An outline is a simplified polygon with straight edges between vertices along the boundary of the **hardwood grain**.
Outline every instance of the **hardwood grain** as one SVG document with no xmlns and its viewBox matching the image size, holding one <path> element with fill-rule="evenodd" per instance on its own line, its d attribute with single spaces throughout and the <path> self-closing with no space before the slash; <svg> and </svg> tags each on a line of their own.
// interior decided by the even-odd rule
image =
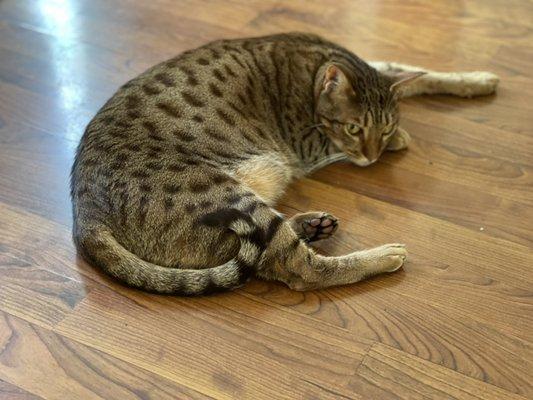
<svg viewBox="0 0 533 400">
<path fill-rule="evenodd" d="M 168 399 L 184 398 L 193 399 L 204 399 L 208 397 L 144 370 L 106 354 L 67 339 L 50 331 L 26 322 L 18 318 L 2 313 L 0 317 L 0 378 L 11 385 L 6 387 L 12 393 L 12 384 L 19 386 L 32 393 L 47 399 L 143 399 L 147 398 Z"/>
<path fill-rule="evenodd" d="M 261 296 L 268 304 L 289 307 L 296 311 L 306 314 L 316 320 L 342 327 L 352 332 L 354 337 L 367 339 L 383 343 L 407 353 L 458 372 L 464 375 L 490 383 L 507 390 L 529 396 L 533 393 L 533 389 L 530 380 L 533 356 L 533 349 L 530 343 L 510 336 L 506 330 L 499 330 L 482 323 L 474 323 L 466 316 L 457 315 L 452 308 L 436 307 L 397 293 L 384 293 L 386 286 L 383 282 L 372 282 L 373 284 L 356 291 L 346 288 L 313 293 L 295 294 L 281 286 L 256 283 L 247 289 L 253 296 Z M 402 307 L 394 307 L 398 303 Z"/>
<path fill-rule="evenodd" d="M 305 334 L 305 324 L 300 325 L 302 332 L 294 332 L 290 327 L 278 326 L 274 329 L 260 320 L 260 314 L 248 319 L 246 324 L 221 311 L 214 305 L 206 304 L 202 307 L 210 307 L 213 311 L 204 312 L 197 310 L 197 304 L 172 304 L 175 313 L 169 314 L 169 306 L 159 307 L 152 301 L 150 309 L 109 290 L 96 290 L 91 292 L 73 314 L 64 319 L 56 326 L 54 331 L 144 368 L 148 368 L 170 379 L 216 398 L 295 398 L 309 390 L 313 383 L 335 387 L 338 393 L 348 394 L 347 383 L 362 359 L 367 347 L 356 342 L 330 343 L 323 336 L 318 340 Z M 319 398 L 336 398 L 326 393 Z"/>
<path fill-rule="evenodd" d="M 42 130 L 26 126 L 22 124 L 8 122 L 2 129 L 2 148 L 5 152 L 0 159 L 0 184 L 3 190 L 0 191 L 0 200 L 5 204 L 19 207 L 24 210 L 29 210 L 41 216 L 70 226 L 71 220 L 68 184 L 70 167 L 73 158 L 72 154 L 76 144 L 50 134 Z M 0 224 L 13 223 L 12 221 L 2 220 Z"/>
<path fill-rule="evenodd" d="M 379 386 L 396 394 L 402 399 L 425 399 L 429 398 L 450 399 L 470 399 L 489 400 L 512 399 L 521 400 L 525 397 L 511 394 L 496 387 L 467 378 L 448 369 L 442 368 L 390 348 L 381 344 L 376 344 L 370 351 L 358 370 L 358 374 L 366 380 L 375 383 Z"/>
<path fill-rule="evenodd" d="M 243 0 L 198 2 L 166 0 L 135 2 L 128 0 L 7 0 L 0 2 L 0 399 L 219 399 L 533 399 L 533 107 L 530 97 L 533 86 L 533 3 L 523 0 L 497 0 L 465 2 L 315 0 L 305 1 Z M 155 63 L 214 39 L 268 34 L 292 30 L 311 31 L 325 36 L 372 60 L 393 60 L 439 70 L 491 70 L 502 77 L 498 95 L 471 100 L 440 96 L 407 99 L 402 105 L 402 125 L 414 138 L 409 151 L 385 155 L 377 165 L 362 169 L 346 164 L 333 165 L 293 185 L 281 201 L 280 210 L 289 214 L 312 209 L 328 211 L 340 217 L 340 229 L 331 240 L 315 246 L 323 254 L 339 254 L 388 242 L 406 242 L 411 256 L 402 271 L 355 285 L 307 293 L 293 292 L 281 284 L 255 281 L 237 292 L 196 299 L 154 296 L 123 287 L 79 258 L 72 244 L 68 178 L 74 150 L 87 122 L 117 87 Z"/>
<path fill-rule="evenodd" d="M 2 380 L 0 380 L 0 399 L 3 400 L 42 400 L 42 397 L 39 397 L 25 391 L 16 386 Z"/>
</svg>

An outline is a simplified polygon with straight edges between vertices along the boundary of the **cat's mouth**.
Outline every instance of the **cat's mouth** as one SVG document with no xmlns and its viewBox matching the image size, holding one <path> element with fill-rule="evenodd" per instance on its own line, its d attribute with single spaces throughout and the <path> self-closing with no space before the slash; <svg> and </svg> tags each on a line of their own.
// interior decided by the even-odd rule
<svg viewBox="0 0 533 400">
<path fill-rule="evenodd" d="M 358 166 L 363 167 L 369 166 L 370 165 L 376 162 L 379 158 L 379 157 L 374 158 L 376 159 L 370 160 L 366 157 L 364 155 L 358 154 L 347 153 L 348 157 L 350 161 Z"/>
</svg>

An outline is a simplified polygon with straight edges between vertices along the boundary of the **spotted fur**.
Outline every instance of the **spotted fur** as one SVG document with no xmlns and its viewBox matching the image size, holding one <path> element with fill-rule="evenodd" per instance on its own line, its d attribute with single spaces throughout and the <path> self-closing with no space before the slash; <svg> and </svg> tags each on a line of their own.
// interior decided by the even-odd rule
<svg viewBox="0 0 533 400">
<path fill-rule="evenodd" d="M 272 208 L 290 181 L 337 160 L 346 158 L 359 165 L 366 165 L 377 160 L 382 151 L 405 149 L 410 136 L 399 127 L 398 98 L 410 94 L 442 92 L 471 95 L 491 91 L 469 75 L 467 91 L 461 92 L 460 76 L 428 72 L 414 84 L 409 84 L 423 72 L 412 67 L 388 63 L 377 63 L 371 66 L 346 49 L 313 35 L 294 33 L 257 38 L 218 41 L 185 53 L 153 67 L 119 89 L 90 122 L 80 142 L 72 170 L 71 188 L 74 218 L 74 239 L 81 253 L 90 261 L 126 284 L 152 292 L 191 295 L 205 294 L 240 286 L 253 276 L 284 281 L 293 289 L 302 290 L 354 282 L 374 274 L 396 270 L 407 256 L 403 245 L 388 245 L 340 257 L 323 257 L 315 254 L 306 242 L 329 236 L 337 226 L 336 218 L 322 212 L 301 214 L 287 220 Z"/>
</svg>

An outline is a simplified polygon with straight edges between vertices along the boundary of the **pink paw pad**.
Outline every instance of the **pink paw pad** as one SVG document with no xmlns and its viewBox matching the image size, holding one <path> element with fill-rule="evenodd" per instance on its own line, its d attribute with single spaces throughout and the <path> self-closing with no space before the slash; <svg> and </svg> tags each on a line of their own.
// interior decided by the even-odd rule
<svg viewBox="0 0 533 400">
<path fill-rule="evenodd" d="M 328 238 L 334 233 L 338 226 L 338 220 L 331 215 L 327 214 L 323 214 L 320 218 L 315 218 L 302 222 L 302 226 L 307 236 L 307 241 L 314 241 Z"/>
</svg>

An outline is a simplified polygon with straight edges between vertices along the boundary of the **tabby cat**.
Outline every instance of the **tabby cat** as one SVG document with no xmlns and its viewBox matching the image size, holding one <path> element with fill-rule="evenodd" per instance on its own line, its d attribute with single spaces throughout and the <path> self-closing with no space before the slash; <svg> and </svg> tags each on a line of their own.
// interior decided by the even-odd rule
<svg viewBox="0 0 533 400">
<path fill-rule="evenodd" d="M 252 277 L 282 281 L 295 290 L 306 290 L 356 282 L 373 275 L 398 270 L 408 254 L 403 244 L 391 244 L 338 257 L 316 255 L 307 243 L 329 237 L 337 228 L 337 219 L 325 212 L 307 212 L 287 219 L 272 208 L 290 181 L 338 160 L 348 160 L 361 167 L 374 163 L 384 151 L 396 151 L 406 148 L 410 139 L 408 133 L 398 126 L 398 99 L 404 96 L 431 93 L 445 93 L 464 96 L 494 93 L 499 78 L 487 72 L 457 73 L 439 73 L 393 63 L 366 63 L 346 49 L 314 35 L 292 33 L 258 38 L 217 41 L 184 53 L 154 67 L 122 86 L 90 122 L 81 140 L 72 171 L 71 191 L 74 217 L 74 239 L 80 251 L 86 258 L 126 284 L 152 292 L 185 295 L 198 295 L 239 287 Z"/>
</svg>

